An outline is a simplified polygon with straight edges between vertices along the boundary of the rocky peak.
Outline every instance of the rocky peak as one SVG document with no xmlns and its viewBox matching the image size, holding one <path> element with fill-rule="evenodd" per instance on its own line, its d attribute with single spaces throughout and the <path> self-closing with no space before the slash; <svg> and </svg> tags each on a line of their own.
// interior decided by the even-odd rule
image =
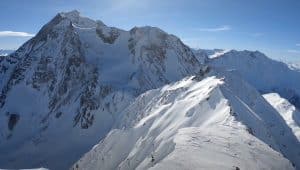
<svg viewBox="0 0 300 170">
<path fill-rule="evenodd" d="M 71 19 L 79 18 L 80 16 L 80 12 L 76 10 L 73 10 L 69 12 L 62 12 L 58 14 L 61 15 L 63 17 L 65 17 Z"/>
<path fill-rule="evenodd" d="M 58 14 L 61 16 L 61 17 L 71 21 L 74 26 L 86 28 L 96 27 L 96 26 L 98 22 L 95 21 L 91 19 L 81 16 L 79 12 L 76 10 L 75 10 L 68 12 L 63 12 Z"/>
</svg>

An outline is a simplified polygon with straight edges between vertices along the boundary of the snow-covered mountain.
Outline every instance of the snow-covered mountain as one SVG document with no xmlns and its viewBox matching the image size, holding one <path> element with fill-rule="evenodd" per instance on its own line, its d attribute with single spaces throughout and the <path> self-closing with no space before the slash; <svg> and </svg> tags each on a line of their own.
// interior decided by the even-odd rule
<svg viewBox="0 0 300 170">
<path fill-rule="evenodd" d="M 158 89 L 149 91 L 141 95 L 124 110 L 124 114 L 116 124 L 114 129 L 96 146 L 74 165 L 72 169 L 293 169 L 293 164 L 299 166 L 300 145 L 293 133 L 278 113 L 255 89 L 239 78 L 226 73 L 210 73 L 204 80 L 198 81 L 197 77 L 190 77 Z M 290 163 L 285 157 L 289 158 L 294 163 Z"/>
<path fill-rule="evenodd" d="M 230 71 L 234 74 L 237 74 L 260 91 L 262 94 L 275 92 L 279 94 L 283 97 L 287 99 L 298 108 L 300 108 L 300 71 L 296 70 L 290 69 L 288 65 L 282 62 L 270 59 L 263 54 L 257 51 L 241 51 L 231 50 L 216 58 L 212 58 L 208 63 L 211 67 L 218 69 Z"/>
<path fill-rule="evenodd" d="M 68 13 L 60 13 L 41 29 L 37 35 L 20 47 L 17 51 L 1 60 L 0 67 L 0 88 L 1 92 L 0 99 L 0 154 L 0 165 L 4 168 L 20 168 L 45 167 L 52 169 L 65 169 L 78 159 L 109 132 L 115 119 L 130 101 L 143 92 L 183 78 L 201 72 L 202 67 L 195 57 L 191 50 L 176 37 L 154 27 L 136 27 L 128 31 L 107 26 L 100 21 L 96 21 L 80 16 L 76 10 Z"/>
<path fill-rule="evenodd" d="M 271 60 L 258 52 L 216 51 L 216 57 L 212 57 L 208 52 L 194 51 L 184 44 L 175 36 L 169 34 L 158 28 L 148 26 L 144 27 L 135 27 L 128 31 L 108 26 L 101 22 L 80 16 L 78 11 L 58 14 L 40 30 L 38 34 L 13 53 L 5 57 L 1 57 L 0 66 L 0 168 L 10 168 L 14 169 L 43 167 L 51 169 L 67 169 L 73 165 L 73 169 L 144 169 L 148 168 L 161 169 L 244 169 L 289 169 L 300 168 L 300 144 L 295 134 L 297 134 L 279 110 L 268 103 L 262 96 L 262 92 L 277 92 L 292 103 L 298 103 L 298 72 L 292 71 L 286 66 Z M 270 65 L 277 69 L 278 75 L 272 76 L 273 69 L 262 69 Z M 290 81 L 283 77 L 285 75 L 296 79 Z M 258 79 L 253 75 L 263 75 Z M 243 56 L 242 60 L 236 59 Z"/>
</svg>

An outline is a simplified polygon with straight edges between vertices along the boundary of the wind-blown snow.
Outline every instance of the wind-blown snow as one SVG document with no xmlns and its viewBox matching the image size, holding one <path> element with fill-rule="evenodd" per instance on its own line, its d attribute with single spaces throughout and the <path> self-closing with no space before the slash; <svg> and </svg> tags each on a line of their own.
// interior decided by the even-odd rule
<svg viewBox="0 0 300 170">
<path fill-rule="evenodd" d="M 208 57 L 210 58 L 216 58 L 221 56 L 230 51 L 231 50 L 224 50 L 222 51 L 217 51 L 213 54 Z"/>
<path fill-rule="evenodd" d="M 203 55 L 206 55 L 207 57 L 206 61 L 205 62 L 209 60 L 207 59 L 216 58 L 223 55 L 224 54 L 230 51 L 231 50 L 215 49 L 193 49 L 193 51 L 196 57 L 198 57 L 200 60 L 201 61 L 204 59 Z"/>
</svg>

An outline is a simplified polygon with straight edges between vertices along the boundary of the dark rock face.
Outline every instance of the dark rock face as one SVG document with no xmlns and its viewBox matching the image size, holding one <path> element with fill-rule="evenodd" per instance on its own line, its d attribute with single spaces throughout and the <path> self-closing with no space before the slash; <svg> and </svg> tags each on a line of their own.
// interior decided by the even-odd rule
<svg viewBox="0 0 300 170">
<path fill-rule="evenodd" d="M 100 103 L 97 99 L 99 97 L 95 97 L 97 96 L 98 74 L 98 73 L 97 69 L 94 69 L 91 74 L 91 78 L 88 82 L 85 88 L 81 97 L 80 98 L 80 109 L 74 119 L 74 125 L 75 125 L 80 122 L 81 127 L 84 129 L 86 129 L 93 124 L 94 119 L 94 115 L 91 114 L 91 111 L 99 109 Z"/>
<path fill-rule="evenodd" d="M 42 57 L 40 61 L 39 61 L 33 76 L 32 79 L 32 87 L 36 89 L 39 89 L 41 85 L 51 81 L 53 83 L 49 86 L 53 85 L 55 82 L 55 75 L 54 70 L 48 65 L 51 63 L 52 57 L 48 56 L 49 57 Z M 53 86 L 52 88 L 50 87 L 50 90 L 53 90 Z"/>
<path fill-rule="evenodd" d="M 104 34 L 103 29 L 100 27 L 99 26 L 96 30 L 97 35 L 101 38 L 103 42 L 110 44 L 113 44 L 117 38 L 118 38 L 120 34 L 118 30 L 119 29 L 113 28 L 111 28 L 108 34 L 109 35 Z"/>
<path fill-rule="evenodd" d="M 17 114 L 11 114 L 9 115 L 8 124 L 8 128 L 11 132 L 15 127 L 16 125 L 20 118 L 21 117 Z"/>
<path fill-rule="evenodd" d="M 51 21 L 44 26 L 42 28 L 38 33 L 32 40 L 32 41 L 34 45 L 40 42 L 44 42 L 48 40 L 49 39 L 54 39 L 58 37 L 58 32 L 53 29 L 53 28 L 61 22 L 62 22 L 64 18 L 59 14 L 57 14 Z"/>
<path fill-rule="evenodd" d="M 33 58 L 28 55 L 25 55 L 25 56 L 21 62 L 18 62 L 14 68 L 7 83 L 3 86 L 0 97 L 0 108 L 2 108 L 5 103 L 5 101 L 7 94 L 12 87 L 13 86 L 17 84 L 24 79 L 25 75 L 25 73 L 26 69 L 30 66 Z"/>
<path fill-rule="evenodd" d="M 49 99 L 49 103 L 48 107 L 49 111 L 43 118 L 42 123 L 46 124 L 50 116 L 54 113 L 55 117 L 59 118 L 61 114 L 60 108 L 74 98 L 75 94 L 70 93 L 73 91 L 77 91 L 81 92 L 80 98 L 80 103 L 74 118 L 74 126 L 80 122 L 80 126 L 83 128 L 87 128 L 92 125 L 94 117 L 90 112 L 97 109 L 99 106 L 99 98 L 95 96 L 96 95 L 96 88 L 99 84 L 98 79 L 98 70 L 93 65 L 88 65 L 85 61 L 85 57 L 82 51 L 82 45 L 77 34 L 75 32 L 71 22 L 67 24 L 62 23 L 64 22 L 68 23 L 69 21 L 58 14 L 54 19 L 44 26 L 38 34 L 33 39 L 18 50 L 16 55 L 23 52 L 23 49 L 28 51 L 18 60 L 14 59 L 14 55 L 7 56 L 7 59 L 1 58 L 1 63 L 4 60 L 11 61 L 16 66 L 13 66 L 12 72 L 3 87 L 0 96 L 0 107 L 2 108 L 11 89 L 16 85 L 23 81 L 32 86 L 32 88 L 46 94 Z M 60 53 L 55 55 L 50 53 L 45 52 L 48 48 L 50 40 L 51 41 L 58 43 L 54 46 L 59 49 Z M 112 31 L 111 37 L 104 37 L 104 41 L 111 43 L 117 38 L 115 31 Z M 8 69 L 6 65 L 0 64 L 4 74 Z M 27 72 L 33 72 L 33 75 L 28 75 Z M 59 24 L 66 25 L 61 27 Z M 55 40 L 60 38 L 62 40 Z"/>
</svg>

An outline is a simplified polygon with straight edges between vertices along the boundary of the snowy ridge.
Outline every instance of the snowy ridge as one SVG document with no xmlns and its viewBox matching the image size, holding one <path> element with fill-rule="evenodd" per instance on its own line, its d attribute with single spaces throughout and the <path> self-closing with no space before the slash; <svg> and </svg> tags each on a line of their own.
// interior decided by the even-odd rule
<svg viewBox="0 0 300 170">
<path fill-rule="evenodd" d="M 162 87 L 164 88 L 149 91 L 137 98 L 125 111 L 124 115 L 117 124 L 117 129 L 111 131 L 106 138 L 96 146 L 73 166 L 73 169 L 196 169 L 228 169 L 239 168 L 243 169 L 247 168 L 254 169 L 293 169 L 292 164 L 288 161 L 280 154 L 272 149 L 280 151 L 281 148 L 280 143 L 285 143 L 293 141 L 293 147 L 289 148 L 287 152 L 292 158 L 294 153 L 299 153 L 299 150 L 295 151 L 293 149 L 299 147 L 299 143 L 295 140 L 293 135 L 284 124 L 277 125 L 276 122 L 282 121 L 275 110 L 261 97 L 255 93 L 254 98 L 248 98 L 237 91 L 229 93 L 231 90 L 230 78 L 224 82 L 224 78 L 209 77 L 199 82 L 195 78 L 191 77 L 179 82 Z M 280 141 L 276 130 L 283 128 L 286 132 L 286 135 L 291 137 L 292 140 Z M 246 100 L 243 106 L 240 102 L 246 98 L 254 104 L 249 106 Z M 274 115 L 274 119 L 268 121 L 268 112 Z M 267 121 L 274 123 L 276 127 L 269 127 Z M 253 93 L 254 89 L 248 88 L 249 93 Z M 262 110 L 265 105 L 269 110 Z M 263 112 L 260 115 L 257 111 Z M 257 140 L 257 137 L 262 140 Z"/>
<path fill-rule="evenodd" d="M 225 70 L 230 71 L 234 74 L 238 75 L 249 83 L 262 93 L 262 94 L 275 92 L 279 94 L 283 97 L 287 99 L 298 108 L 300 108 L 300 85 L 299 87 L 300 79 L 300 71 L 290 69 L 287 64 L 277 61 L 273 60 L 269 58 L 263 54 L 257 51 L 238 51 L 232 50 L 216 58 L 211 59 L 208 64 L 212 67 Z"/>
<path fill-rule="evenodd" d="M 285 120 L 286 121 L 288 126 L 292 129 L 295 135 L 298 139 L 299 142 L 300 140 L 300 112 L 290 103 L 285 99 L 280 97 L 277 93 L 269 93 L 262 96 L 280 113 L 280 114 Z"/>
</svg>

